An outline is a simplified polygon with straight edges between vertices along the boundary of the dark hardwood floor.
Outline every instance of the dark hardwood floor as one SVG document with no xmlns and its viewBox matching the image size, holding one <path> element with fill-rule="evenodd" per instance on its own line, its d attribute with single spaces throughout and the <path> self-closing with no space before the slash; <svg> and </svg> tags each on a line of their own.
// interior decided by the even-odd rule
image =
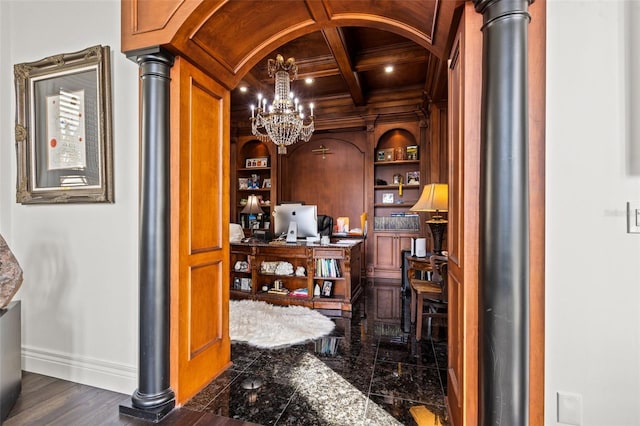
<svg viewBox="0 0 640 426">
<path fill-rule="evenodd" d="M 4 423 L 0 421 L 4 426 L 50 425 L 71 426 L 126 425 L 149 425 L 150 423 L 127 416 L 120 415 L 118 408 L 120 404 L 129 400 L 130 396 L 37 374 L 27 372 L 23 372 L 22 391 L 18 400 Z M 255 424 L 217 416 L 210 413 L 194 411 L 183 407 L 173 411 L 161 423 L 162 425 L 235 426 L 248 426 Z"/>
</svg>

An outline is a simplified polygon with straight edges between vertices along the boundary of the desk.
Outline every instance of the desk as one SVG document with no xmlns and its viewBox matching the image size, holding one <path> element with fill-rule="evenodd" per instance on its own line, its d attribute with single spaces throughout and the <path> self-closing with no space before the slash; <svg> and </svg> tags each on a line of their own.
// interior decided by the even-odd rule
<svg viewBox="0 0 640 426">
<path fill-rule="evenodd" d="M 311 244 L 304 242 L 292 243 L 245 243 L 231 244 L 230 257 L 230 295 L 232 299 L 248 299 L 261 300 L 280 305 L 301 305 L 316 309 L 352 311 L 352 305 L 362 292 L 361 277 L 362 251 L 362 241 L 352 239 L 347 243 L 336 242 L 327 245 Z M 290 264 L 293 269 L 293 273 L 278 275 L 262 266 L 273 266 L 281 262 Z M 329 288 L 329 294 L 313 295 L 316 286 L 322 289 Z M 283 290 L 279 292 L 273 292 L 276 280 Z"/>
<path fill-rule="evenodd" d="M 407 278 L 411 289 L 411 322 L 416 324 L 416 340 L 421 341 L 423 316 L 430 318 L 437 317 L 442 317 L 446 318 L 446 312 L 439 312 L 436 308 L 446 304 L 446 295 L 443 289 L 442 280 L 437 270 L 434 270 L 434 261 L 429 257 L 424 257 L 408 256 Z M 434 301 L 427 308 L 427 312 L 423 311 L 426 299 Z M 445 258 L 441 256 L 436 256 L 440 262 Z M 417 271 L 420 271 L 420 278 L 417 277 Z M 418 315 L 418 307 L 421 313 Z"/>
</svg>

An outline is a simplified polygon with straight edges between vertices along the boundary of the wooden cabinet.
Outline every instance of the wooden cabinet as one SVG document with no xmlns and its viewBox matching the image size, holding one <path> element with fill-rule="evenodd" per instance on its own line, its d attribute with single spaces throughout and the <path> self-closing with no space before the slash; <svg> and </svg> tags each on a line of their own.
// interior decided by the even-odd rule
<svg viewBox="0 0 640 426">
<path fill-rule="evenodd" d="M 362 242 L 354 241 L 353 245 L 343 245 L 331 244 L 327 246 L 309 245 L 302 243 L 291 244 L 243 243 L 231 245 L 230 295 L 232 299 L 246 299 L 263 300 L 273 304 L 288 305 L 301 305 L 316 309 L 351 311 L 353 302 L 359 297 L 362 291 L 361 280 Z M 313 295 L 316 284 L 320 287 L 321 295 Z M 323 288 L 327 293 L 322 293 Z"/>
<path fill-rule="evenodd" d="M 402 258 L 401 254 L 403 250 L 411 250 L 411 239 L 418 237 L 418 233 L 409 233 L 383 232 L 374 232 L 374 273 L 376 277 L 401 279 Z"/>
<path fill-rule="evenodd" d="M 273 229 L 270 218 L 273 207 L 276 203 L 277 175 L 272 171 L 276 169 L 276 157 L 273 145 L 267 144 L 255 139 L 247 138 L 238 141 L 236 145 L 234 176 L 231 183 L 231 220 L 241 225 L 245 231 L 245 234 L 249 234 L 252 228 Z M 260 205 L 263 210 L 263 214 L 254 214 L 242 213 L 250 195 L 256 195 L 260 201 Z"/>
</svg>

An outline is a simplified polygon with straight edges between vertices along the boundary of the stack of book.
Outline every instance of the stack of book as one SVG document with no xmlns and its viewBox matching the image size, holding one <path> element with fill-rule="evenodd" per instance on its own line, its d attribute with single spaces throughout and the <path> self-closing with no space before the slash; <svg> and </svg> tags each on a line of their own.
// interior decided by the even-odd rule
<svg viewBox="0 0 640 426">
<path fill-rule="evenodd" d="M 316 260 L 316 276 L 321 277 L 325 277 L 336 278 L 341 277 L 341 273 L 338 262 L 334 259 L 326 259 L 320 258 Z"/>
<path fill-rule="evenodd" d="M 299 288 L 294 290 L 288 295 L 299 297 L 307 297 L 308 295 L 308 289 L 306 288 Z"/>
</svg>

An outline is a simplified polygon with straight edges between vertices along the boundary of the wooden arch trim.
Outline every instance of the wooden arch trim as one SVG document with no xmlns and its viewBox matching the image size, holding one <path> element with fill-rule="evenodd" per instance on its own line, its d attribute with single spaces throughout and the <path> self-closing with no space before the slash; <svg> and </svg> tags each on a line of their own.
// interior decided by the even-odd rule
<svg viewBox="0 0 640 426">
<path fill-rule="evenodd" d="M 448 31 L 454 20 L 455 1 L 429 0 L 418 2 L 394 1 L 374 3 L 364 1 L 342 0 L 290 0 L 274 2 L 266 0 L 242 1 L 218 0 L 168 0 L 161 2 L 151 2 L 139 0 L 121 0 L 121 52 L 131 52 L 154 46 L 161 46 L 171 52 L 188 58 L 229 89 L 234 88 L 245 74 L 266 55 L 279 46 L 296 38 L 315 31 L 346 26 L 362 26 L 384 30 L 404 36 L 430 51 L 443 61 L 448 49 Z"/>
</svg>

